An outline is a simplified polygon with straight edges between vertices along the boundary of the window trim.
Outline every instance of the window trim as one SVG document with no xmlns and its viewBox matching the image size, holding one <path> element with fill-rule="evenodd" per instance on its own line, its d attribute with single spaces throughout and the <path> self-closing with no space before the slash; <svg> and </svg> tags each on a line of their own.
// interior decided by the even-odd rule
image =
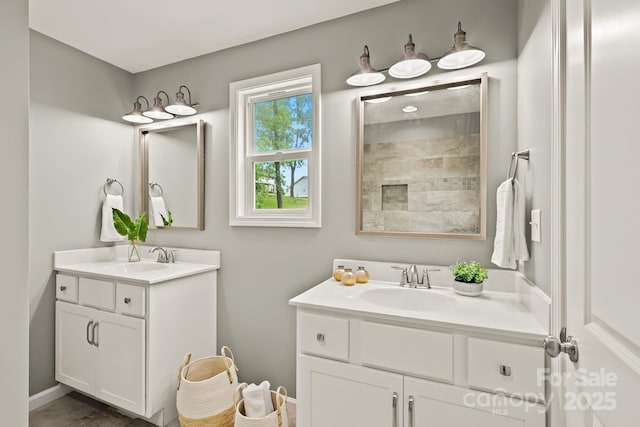
<svg viewBox="0 0 640 427">
<path fill-rule="evenodd" d="M 292 227 L 313 228 L 321 228 L 321 150 L 320 117 L 321 69 L 320 63 L 309 66 L 230 83 L 230 171 L 229 204 L 229 225 L 234 226 Z M 294 149 L 277 152 L 257 153 L 253 151 L 253 111 L 249 106 L 255 103 L 308 92 L 309 88 L 312 96 L 312 148 Z M 282 158 L 300 158 L 301 153 L 308 161 L 308 207 L 304 209 L 254 209 L 255 188 L 250 188 L 255 178 L 252 161 L 271 161 Z"/>
</svg>

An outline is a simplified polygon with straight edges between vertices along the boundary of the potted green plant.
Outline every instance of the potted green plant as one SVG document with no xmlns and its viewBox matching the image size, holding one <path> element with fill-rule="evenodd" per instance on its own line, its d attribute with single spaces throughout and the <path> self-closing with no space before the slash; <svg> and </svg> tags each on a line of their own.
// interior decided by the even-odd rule
<svg viewBox="0 0 640 427">
<path fill-rule="evenodd" d="M 137 247 L 138 241 L 144 242 L 146 239 L 148 228 L 146 220 L 146 213 L 140 214 L 136 220 L 132 221 L 128 215 L 121 211 L 113 207 L 113 220 L 115 229 L 119 234 L 127 237 L 131 244 L 128 253 L 128 258 L 129 262 L 133 262 L 140 261 L 140 256 Z"/>
<path fill-rule="evenodd" d="M 451 268 L 455 279 L 454 286 L 454 291 L 460 295 L 471 296 L 478 296 L 482 293 L 483 287 L 483 281 L 488 278 L 487 270 L 476 261 L 464 262 L 457 261 Z"/>
</svg>

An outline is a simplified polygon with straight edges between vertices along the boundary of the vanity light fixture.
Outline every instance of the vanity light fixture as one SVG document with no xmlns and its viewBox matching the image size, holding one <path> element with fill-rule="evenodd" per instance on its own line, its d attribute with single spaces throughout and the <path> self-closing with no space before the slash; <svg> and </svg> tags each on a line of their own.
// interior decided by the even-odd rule
<svg viewBox="0 0 640 427">
<path fill-rule="evenodd" d="M 139 96 L 134 103 L 134 110 L 122 116 L 122 118 L 126 121 L 133 123 L 142 124 L 146 124 L 154 122 L 151 118 L 145 116 L 142 110 L 142 105 L 141 107 L 140 99 L 145 99 L 147 106 L 147 111 L 149 108 L 149 103 L 147 98 L 143 96 Z"/>
<path fill-rule="evenodd" d="M 383 73 L 372 68 L 370 61 L 369 47 L 365 44 L 363 53 L 360 57 L 360 64 L 359 69 L 355 72 L 346 80 L 347 84 L 354 86 L 368 86 L 380 83 L 386 79 Z"/>
<path fill-rule="evenodd" d="M 446 70 L 452 70 L 464 68 L 475 64 L 481 61 L 485 56 L 485 52 L 478 48 L 470 45 L 466 40 L 466 32 L 462 30 L 461 22 L 458 22 L 458 30 L 454 35 L 454 44 L 450 50 L 439 60 L 437 64 L 439 68 Z"/>
<path fill-rule="evenodd" d="M 415 52 L 415 44 L 412 39 L 412 35 L 409 33 L 409 40 L 404 46 L 404 57 L 389 68 L 389 73 L 392 77 L 401 79 L 414 78 L 422 75 L 426 73 L 432 68 L 428 57 L 424 54 Z"/>
<path fill-rule="evenodd" d="M 481 49 L 470 45 L 466 40 L 466 32 L 462 30 L 461 24 L 459 20 L 458 29 L 454 36 L 454 44 L 444 56 L 438 58 L 430 59 L 424 54 L 415 52 L 415 46 L 410 33 L 408 42 L 404 46 L 404 54 L 402 59 L 394 64 L 390 68 L 382 70 L 394 78 L 403 79 L 416 78 L 426 73 L 432 68 L 431 63 L 436 61 L 439 68 L 445 70 L 455 70 L 471 66 L 481 61 L 485 56 L 485 52 Z M 364 52 L 360 58 L 360 68 L 347 79 L 347 84 L 354 86 L 371 86 L 385 81 L 385 75 L 371 67 L 368 46 L 364 46 Z"/>
<path fill-rule="evenodd" d="M 417 111 L 418 109 L 418 107 L 413 105 L 408 105 L 402 108 L 402 110 L 403 112 L 408 113 L 413 113 Z"/>
<path fill-rule="evenodd" d="M 143 111 L 143 115 L 152 119 L 166 120 L 174 118 L 174 115 L 166 111 L 163 105 L 162 100 L 160 97 L 161 93 L 165 95 L 167 99 L 167 103 L 169 103 L 169 95 L 163 90 L 159 91 L 154 99 L 154 103 L 152 108 L 144 112 Z"/>
<path fill-rule="evenodd" d="M 182 84 L 176 94 L 176 98 L 174 102 L 166 107 L 166 111 L 173 114 L 181 116 L 192 115 L 198 111 L 193 107 L 199 104 L 193 104 L 191 98 L 191 94 L 189 88 Z M 182 91 L 183 87 L 187 91 L 188 95 L 188 104 L 185 100 L 184 94 Z"/>
</svg>

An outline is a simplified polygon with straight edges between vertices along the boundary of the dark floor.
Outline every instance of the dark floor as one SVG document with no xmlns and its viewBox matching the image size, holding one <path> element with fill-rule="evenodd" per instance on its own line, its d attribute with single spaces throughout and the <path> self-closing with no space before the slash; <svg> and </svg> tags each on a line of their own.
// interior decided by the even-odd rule
<svg viewBox="0 0 640 427">
<path fill-rule="evenodd" d="M 72 392 L 31 412 L 29 418 L 29 427 L 85 427 L 153 427 L 153 425 L 141 419 L 133 419 L 119 413 L 112 408 L 76 392 Z M 296 427 L 296 413 L 294 404 L 287 403 L 289 427 Z"/>
<path fill-rule="evenodd" d="M 75 392 L 73 392 L 58 399 L 31 412 L 29 416 L 29 427 L 36 427 L 147 427 L 154 425 L 140 419 L 133 419 L 119 413 L 108 406 Z"/>
</svg>

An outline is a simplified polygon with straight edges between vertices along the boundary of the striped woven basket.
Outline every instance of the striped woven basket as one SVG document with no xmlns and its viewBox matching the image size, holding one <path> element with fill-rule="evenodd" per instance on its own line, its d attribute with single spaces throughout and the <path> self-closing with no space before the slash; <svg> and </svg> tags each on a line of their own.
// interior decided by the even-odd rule
<svg viewBox="0 0 640 427">
<path fill-rule="evenodd" d="M 190 362 L 191 355 L 187 354 L 180 368 L 176 401 L 177 405 L 179 422 L 182 427 L 233 427 L 235 414 L 234 393 L 238 385 L 237 373 L 238 369 L 232 351 L 224 345 L 220 350 L 221 355 L 203 358 Z"/>
<path fill-rule="evenodd" d="M 240 399 L 241 392 L 248 384 L 243 383 L 238 386 L 234 395 L 234 399 L 236 403 L 235 418 L 235 427 L 288 427 L 287 398 L 287 392 L 284 386 L 278 387 L 277 391 L 270 391 L 273 405 L 276 409 L 272 412 L 264 417 L 257 418 L 245 416 L 244 399 Z"/>
</svg>

